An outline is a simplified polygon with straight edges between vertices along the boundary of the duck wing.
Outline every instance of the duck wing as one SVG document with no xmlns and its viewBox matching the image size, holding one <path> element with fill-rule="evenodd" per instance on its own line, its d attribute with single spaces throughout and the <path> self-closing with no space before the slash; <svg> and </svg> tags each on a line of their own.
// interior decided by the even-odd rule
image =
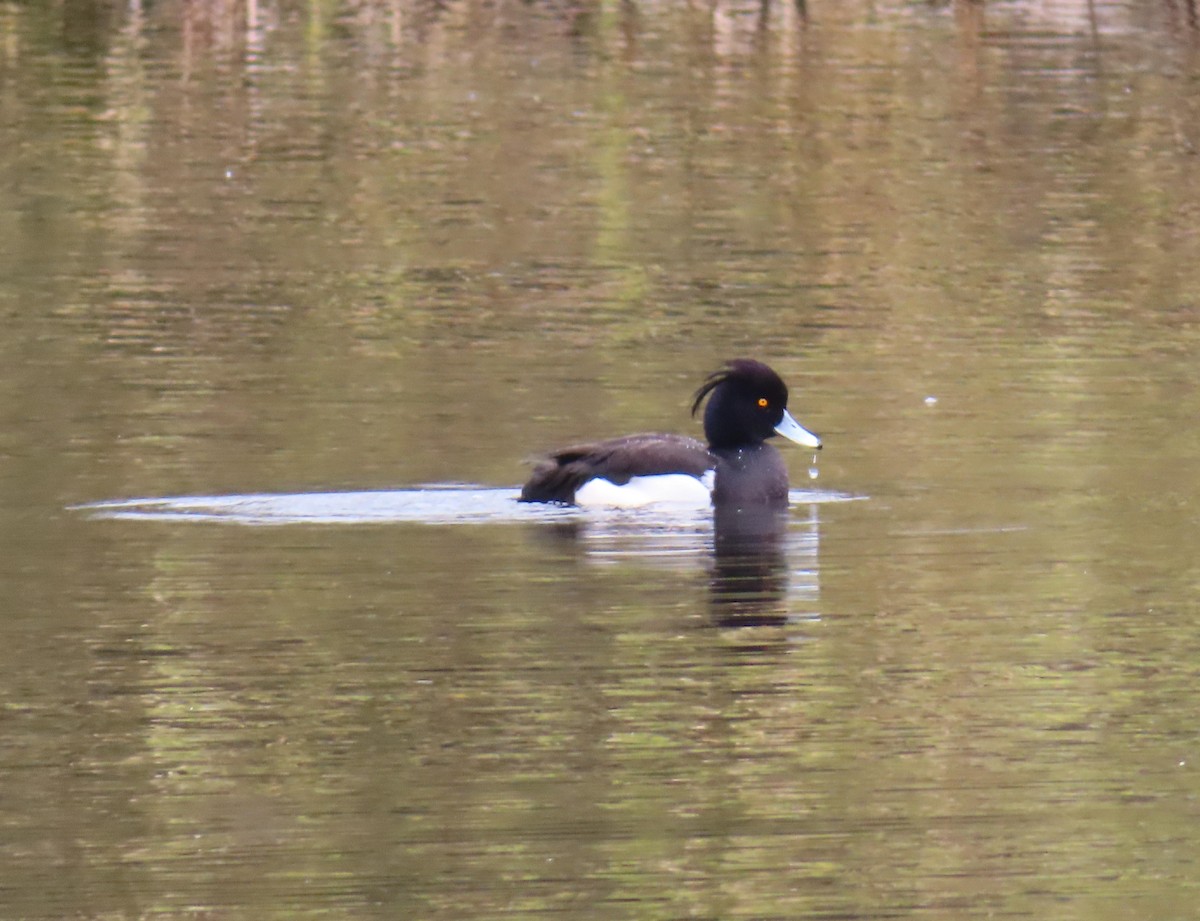
<svg viewBox="0 0 1200 921">
<path fill-rule="evenodd" d="M 521 492 L 520 501 L 573 503 L 576 490 L 590 479 L 603 478 L 617 485 L 625 485 L 632 477 L 679 473 L 700 477 L 715 466 L 717 459 L 702 442 L 689 437 L 670 434 L 638 434 L 599 442 L 576 445 L 558 450 L 539 460 Z"/>
</svg>

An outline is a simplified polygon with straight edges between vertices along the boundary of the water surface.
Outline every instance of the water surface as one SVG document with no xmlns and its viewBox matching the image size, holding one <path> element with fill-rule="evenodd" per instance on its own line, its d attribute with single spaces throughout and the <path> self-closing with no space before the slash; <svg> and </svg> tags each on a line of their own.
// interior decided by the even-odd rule
<svg viewBox="0 0 1200 921">
<path fill-rule="evenodd" d="M 1195 26 L 1180 3 L 1064 3 L 816 3 L 763 6 L 442 4 L 0 6 L 0 580 L 0 791 L 0 916 L 21 918 L 278 917 L 1191 918 L 1197 895 L 1197 519 L 1200 149 Z M 510 502 L 537 451 L 642 429 L 696 434 L 688 399 L 708 371 L 737 354 L 769 360 L 792 385 L 792 412 L 826 441 L 815 481 L 805 452 L 791 450 L 793 508 L 769 520 L 590 518 Z M 160 501 L 97 516 L 76 506 L 140 498 Z M 424 484 L 471 484 L 431 498 Z"/>
</svg>

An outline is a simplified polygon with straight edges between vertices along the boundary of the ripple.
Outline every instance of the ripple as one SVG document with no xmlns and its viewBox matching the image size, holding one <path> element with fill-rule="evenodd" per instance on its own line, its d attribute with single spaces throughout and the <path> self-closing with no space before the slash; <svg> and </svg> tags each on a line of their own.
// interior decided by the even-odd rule
<svg viewBox="0 0 1200 921">
<path fill-rule="evenodd" d="M 463 484 L 431 484 L 415 488 L 392 490 L 279 494 L 245 494 L 124 499 L 103 501 L 70 507 L 97 519 L 215 522 L 244 525 L 321 524 L 349 524 L 411 522 L 435 525 L 533 522 L 600 521 L 613 526 L 690 529 L 711 519 L 709 510 L 667 508 L 628 510 L 584 510 L 572 507 L 518 502 L 519 490 Z M 791 490 L 791 505 L 837 502 L 863 498 L 830 491 Z"/>
</svg>

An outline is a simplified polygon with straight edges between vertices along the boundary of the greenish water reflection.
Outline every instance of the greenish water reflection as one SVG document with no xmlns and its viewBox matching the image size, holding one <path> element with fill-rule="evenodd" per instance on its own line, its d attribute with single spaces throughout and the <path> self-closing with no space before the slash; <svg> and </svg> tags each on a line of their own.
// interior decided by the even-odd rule
<svg viewBox="0 0 1200 921">
<path fill-rule="evenodd" d="M 1181 4 L 881 3 L 761 6 L 399 4 L 0 5 L 0 581 L 0 791 L 0 914 L 9 917 L 727 917 L 1191 917 L 1196 896 L 1197 480 L 1200 171 L 1194 28 Z M 522 459 L 550 445 L 638 430 L 695 431 L 686 400 L 705 372 L 737 353 L 769 359 L 792 385 L 793 408 L 827 440 L 815 482 L 804 453 L 790 453 L 793 486 L 867 499 L 796 507 L 772 541 L 724 543 L 711 523 L 663 536 L 547 521 L 294 523 L 274 528 L 91 519 L 67 506 L 128 497 L 402 490 L 447 481 L 506 491 L 523 480 Z"/>
</svg>

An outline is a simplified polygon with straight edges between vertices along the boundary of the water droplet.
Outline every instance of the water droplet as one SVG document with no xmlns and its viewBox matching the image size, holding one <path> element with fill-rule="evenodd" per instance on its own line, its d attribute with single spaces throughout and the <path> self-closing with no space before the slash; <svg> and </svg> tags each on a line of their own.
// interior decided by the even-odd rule
<svg viewBox="0 0 1200 921">
<path fill-rule="evenodd" d="M 938 397 L 931 395 L 924 397 L 924 405 L 931 406 L 938 404 Z"/>
<path fill-rule="evenodd" d="M 226 169 L 224 175 L 226 179 L 233 179 L 233 169 Z"/>
<path fill-rule="evenodd" d="M 818 479 L 819 473 L 819 469 L 815 466 L 811 466 L 808 471 L 809 478 L 813 480 Z"/>
</svg>

